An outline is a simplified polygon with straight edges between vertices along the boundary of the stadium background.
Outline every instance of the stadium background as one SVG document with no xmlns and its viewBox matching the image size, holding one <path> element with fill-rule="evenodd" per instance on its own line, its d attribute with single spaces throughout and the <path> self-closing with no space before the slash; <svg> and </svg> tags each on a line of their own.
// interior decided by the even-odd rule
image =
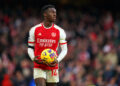
<svg viewBox="0 0 120 86">
<path fill-rule="evenodd" d="M 56 6 L 57 12 L 57 19 L 56 24 L 64 28 L 67 34 L 68 48 L 68 54 L 60 64 L 60 82 L 57 86 L 87 86 L 91 84 L 98 86 L 120 86 L 120 12 L 119 8 L 120 0 L 74 0 L 76 1 L 70 0 L 33 0 L 0 0 L 0 86 L 34 86 L 34 82 L 32 78 L 32 69 L 33 65 L 32 62 L 28 56 L 27 51 L 27 43 L 28 31 L 32 26 L 41 22 L 41 17 L 40 10 L 42 6 L 48 4 L 52 4 Z"/>
</svg>

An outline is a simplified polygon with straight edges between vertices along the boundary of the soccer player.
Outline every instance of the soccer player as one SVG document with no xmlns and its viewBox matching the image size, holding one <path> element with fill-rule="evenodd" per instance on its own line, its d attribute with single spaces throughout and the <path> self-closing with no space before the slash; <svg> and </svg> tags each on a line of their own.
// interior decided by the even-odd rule
<svg viewBox="0 0 120 86">
<path fill-rule="evenodd" d="M 67 53 L 67 48 L 66 35 L 64 31 L 64 30 L 55 24 L 54 23 L 56 19 L 56 10 L 54 6 L 52 5 L 45 5 L 42 9 L 43 20 L 40 24 L 36 25 L 30 29 L 29 33 L 28 46 L 28 53 L 30 57 L 34 64 L 34 67 L 33 74 L 36 85 L 37 86 L 56 86 L 59 81 L 58 67 L 58 63 L 64 58 Z M 46 63 L 44 63 L 44 61 L 40 59 L 41 52 L 45 49 L 50 48 L 57 52 L 58 47 L 60 44 L 61 50 L 61 51 L 57 58 L 54 62 L 50 64 Z"/>
</svg>

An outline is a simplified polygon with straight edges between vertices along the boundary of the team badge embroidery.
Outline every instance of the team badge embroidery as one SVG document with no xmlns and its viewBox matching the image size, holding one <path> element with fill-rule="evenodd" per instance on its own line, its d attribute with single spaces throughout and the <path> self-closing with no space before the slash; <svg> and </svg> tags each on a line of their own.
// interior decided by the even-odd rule
<svg viewBox="0 0 120 86">
<path fill-rule="evenodd" d="M 37 35 L 41 36 L 43 34 L 40 33 Z"/>
<path fill-rule="evenodd" d="M 55 34 L 57 33 L 53 32 L 51 33 L 52 37 L 55 37 L 57 35 Z"/>
</svg>

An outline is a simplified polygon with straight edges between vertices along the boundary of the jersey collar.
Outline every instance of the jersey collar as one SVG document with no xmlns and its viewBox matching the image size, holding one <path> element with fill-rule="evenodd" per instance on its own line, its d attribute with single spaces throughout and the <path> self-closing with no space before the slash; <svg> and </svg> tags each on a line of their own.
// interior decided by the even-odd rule
<svg viewBox="0 0 120 86">
<path fill-rule="evenodd" d="M 53 27 L 54 24 L 52 23 L 53 24 L 49 27 L 45 27 L 43 23 L 42 22 L 42 26 L 46 29 L 49 29 Z"/>
</svg>

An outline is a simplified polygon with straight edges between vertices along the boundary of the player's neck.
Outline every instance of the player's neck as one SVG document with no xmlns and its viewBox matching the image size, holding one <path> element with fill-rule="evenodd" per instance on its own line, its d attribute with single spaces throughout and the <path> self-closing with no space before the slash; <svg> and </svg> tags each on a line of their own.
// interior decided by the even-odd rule
<svg viewBox="0 0 120 86">
<path fill-rule="evenodd" d="M 50 28 L 52 26 L 53 22 L 43 21 L 43 26 L 46 28 Z"/>
</svg>

